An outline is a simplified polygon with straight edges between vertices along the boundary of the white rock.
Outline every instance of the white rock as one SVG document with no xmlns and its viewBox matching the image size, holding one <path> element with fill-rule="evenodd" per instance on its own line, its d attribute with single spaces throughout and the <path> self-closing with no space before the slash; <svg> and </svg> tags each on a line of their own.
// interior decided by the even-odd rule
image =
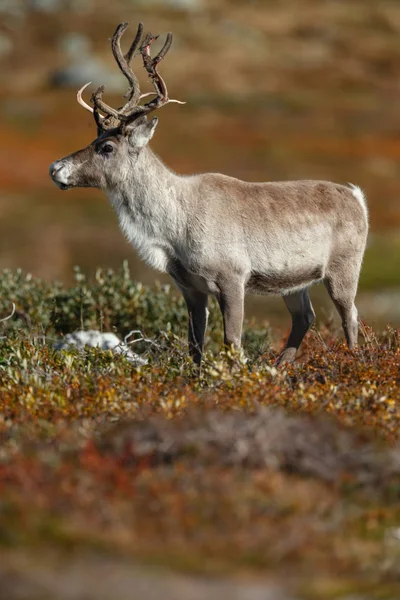
<svg viewBox="0 0 400 600">
<path fill-rule="evenodd" d="M 147 364 L 148 361 L 132 351 L 126 344 L 119 339 L 117 335 L 109 332 L 105 333 L 95 330 L 90 330 L 86 331 L 78 331 L 74 333 L 68 334 L 60 341 L 55 344 L 55 348 L 58 350 L 68 349 L 72 346 L 80 350 L 87 346 L 100 348 L 104 350 L 111 350 L 117 354 L 121 354 L 131 363 L 139 366 Z"/>
</svg>

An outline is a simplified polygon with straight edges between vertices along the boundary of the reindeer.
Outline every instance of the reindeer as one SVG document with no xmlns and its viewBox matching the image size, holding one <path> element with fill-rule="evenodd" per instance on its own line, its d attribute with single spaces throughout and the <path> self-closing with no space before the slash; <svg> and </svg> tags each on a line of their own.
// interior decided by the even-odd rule
<svg viewBox="0 0 400 600">
<path fill-rule="evenodd" d="M 292 327 L 286 344 L 276 363 L 293 361 L 300 344 L 316 317 L 309 296 L 309 288 L 313 283 L 323 282 L 340 315 L 348 347 L 352 349 L 357 344 L 358 322 L 355 299 L 368 230 L 368 212 L 363 192 L 356 186 L 313 180 L 255 183 L 246 182 L 223 174 L 211 173 L 181 176 L 169 169 L 148 146 L 157 126 L 158 118 L 146 119 L 148 115 L 170 102 L 166 84 L 156 68 L 171 47 L 172 34 L 168 33 L 165 44 L 157 56 L 151 58 L 151 45 L 158 37 L 147 33 L 142 42 L 143 26 L 140 22 L 134 41 L 125 56 L 121 49 L 121 37 L 129 24 L 121 22 L 112 38 L 112 52 L 119 68 L 130 84 L 124 105 L 116 110 L 103 101 L 104 86 L 99 87 L 91 97 L 92 107 L 83 100 L 82 94 L 88 83 L 77 94 L 78 102 L 93 114 L 97 127 L 97 138 L 87 147 L 52 163 L 49 176 L 62 191 L 79 187 L 93 187 L 105 190 L 117 213 L 122 231 L 144 260 L 151 266 L 170 275 L 184 296 L 189 316 L 188 336 L 190 353 L 195 363 L 200 366 L 208 315 L 207 304 L 210 293 L 217 298 L 223 317 L 225 345 L 240 348 L 245 293 L 281 295 L 291 315 Z M 141 94 L 138 81 L 131 67 L 131 60 L 137 48 L 156 92 Z M 150 94 L 156 95 L 145 104 L 139 102 Z"/>
</svg>

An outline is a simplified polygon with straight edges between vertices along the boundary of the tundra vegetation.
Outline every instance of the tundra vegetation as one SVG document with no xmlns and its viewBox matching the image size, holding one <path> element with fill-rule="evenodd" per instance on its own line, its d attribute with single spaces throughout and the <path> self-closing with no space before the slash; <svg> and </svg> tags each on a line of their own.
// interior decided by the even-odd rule
<svg viewBox="0 0 400 600">
<path fill-rule="evenodd" d="M 351 352 L 338 337 L 339 325 L 326 320 L 312 330 L 297 361 L 277 371 L 273 366 L 282 344 L 283 333 L 248 322 L 244 334 L 245 355 L 219 351 L 223 335 L 218 307 L 212 302 L 206 352 L 201 377 L 196 376 L 186 348 L 186 310 L 183 299 L 167 285 L 149 289 L 131 280 L 126 264 L 119 272 L 99 270 L 91 282 L 77 269 L 72 287 L 42 281 L 20 272 L 3 272 L 0 278 L 0 316 L 7 317 L 12 301 L 17 306 L 14 316 L 1 324 L 0 357 L 0 533 L 1 551 L 0 584 L 13 599 L 23 583 L 40 587 L 34 576 L 47 561 L 47 549 L 57 550 L 64 566 L 79 556 L 85 573 L 85 555 L 123 558 L 134 563 L 163 566 L 188 573 L 269 578 L 297 598 L 348 598 L 360 593 L 365 598 L 397 598 L 400 590 L 400 547 L 399 534 L 400 454 L 398 445 L 399 401 L 398 372 L 400 349 L 399 331 L 388 328 L 376 335 L 364 324 L 362 345 Z M 148 358 L 148 364 L 137 368 L 121 356 L 97 349 L 57 351 L 53 345 L 65 333 L 83 328 L 115 331 L 124 336 L 134 329 L 151 341 L 134 343 L 131 347 Z M 26 564 L 20 555 L 25 551 L 36 554 Z"/>
</svg>

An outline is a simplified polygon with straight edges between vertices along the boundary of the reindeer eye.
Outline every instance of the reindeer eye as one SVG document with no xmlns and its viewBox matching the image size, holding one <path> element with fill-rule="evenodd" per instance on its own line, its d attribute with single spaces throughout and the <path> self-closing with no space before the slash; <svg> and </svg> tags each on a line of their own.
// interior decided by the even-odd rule
<svg viewBox="0 0 400 600">
<path fill-rule="evenodd" d="M 102 147 L 102 152 L 106 154 L 110 154 L 112 153 L 114 149 L 113 145 L 109 144 L 104 144 Z"/>
</svg>

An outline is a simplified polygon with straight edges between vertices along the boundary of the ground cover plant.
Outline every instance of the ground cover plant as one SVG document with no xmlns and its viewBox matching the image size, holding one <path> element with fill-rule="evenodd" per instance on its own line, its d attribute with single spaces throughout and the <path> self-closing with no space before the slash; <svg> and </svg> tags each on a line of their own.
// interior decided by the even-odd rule
<svg viewBox="0 0 400 600">
<path fill-rule="evenodd" d="M 236 585 L 215 591 L 215 597 L 231 597 L 259 581 L 277 586 L 268 598 L 399 598 L 400 589 L 400 513 L 399 378 L 400 332 L 389 327 L 376 335 L 364 323 L 360 349 L 351 353 L 338 336 L 339 327 L 327 321 L 311 332 L 296 363 L 278 371 L 273 364 L 282 343 L 282 333 L 254 324 L 246 326 L 243 354 L 221 351 L 222 331 L 217 308 L 212 303 L 206 357 L 199 377 L 187 356 L 185 307 L 180 296 L 167 286 L 150 289 L 132 280 L 125 264 L 118 272 L 98 270 L 91 281 L 77 268 L 73 286 L 40 281 L 20 271 L 0 274 L 0 318 L 9 315 L 14 302 L 15 316 L 1 323 L 0 358 L 0 587 L 7 598 L 39 598 L 82 598 L 77 591 L 49 582 L 49 548 L 62 557 L 56 567 L 63 575 L 79 570 L 84 597 L 112 598 L 87 581 L 88 572 L 99 578 L 106 565 L 136 565 L 131 576 L 138 583 L 137 565 L 150 565 L 208 577 L 240 578 Z M 147 341 L 133 342 L 132 348 L 149 359 L 147 366 L 135 367 L 121 356 L 95 349 L 57 351 L 53 344 L 65 334 L 83 328 L 117 332 L 122 337 L 137 329 Z M 168 584 L 164 596 L 181 597 L 176 590 Z M 129 587 L 119 597 L 130 597 Z"/>
</svg>

